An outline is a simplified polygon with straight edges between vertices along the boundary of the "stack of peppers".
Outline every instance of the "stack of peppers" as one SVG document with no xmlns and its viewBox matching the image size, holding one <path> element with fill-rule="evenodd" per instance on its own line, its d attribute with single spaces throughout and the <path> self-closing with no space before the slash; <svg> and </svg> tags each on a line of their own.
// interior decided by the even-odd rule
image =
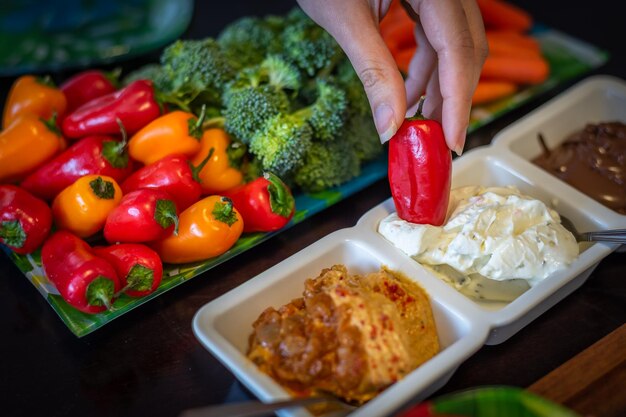
<svg viewBox="0 0 626 417">
<path fill-rule="evenodd" d="M 177 264 L 200 261 L 221 255 L 230 249 L 243 233 L 276 231 L 284 227 L 294 215 L 294 200 L 289 188 L 275 174 L 267 173 L 246 183 L 240 167 L 244 154 L 221 128 L 205 128 L 204 111 L 198 115 L 185 111 L 168 109 L 159 102 L 158 93 L 149 80 L 137 80 L 121 88 L 111 75 L 98 70 L 88 70 L 76 74 L 58 87 L 47 78 L 25 75 L 15 81 L 5 102 L 0 139 L 0 243 L 19 254 L 41 251 L 42 264 L 47 277 L 68 304 L 88 314 L 97 314 L 111 309 L 119 296 L 142 297 L 157 290 L 163 278 L 163 263 Z"/>
</svg>

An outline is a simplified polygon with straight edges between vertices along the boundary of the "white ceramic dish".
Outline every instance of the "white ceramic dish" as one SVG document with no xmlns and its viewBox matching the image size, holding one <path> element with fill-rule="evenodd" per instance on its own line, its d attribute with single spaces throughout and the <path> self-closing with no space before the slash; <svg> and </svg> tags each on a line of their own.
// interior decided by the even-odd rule
<svg viewBox="0 0 626 417">
<path fill-rule="evenodd" d="M 258 370 L 245 356 L 253 322 L 267 306 L 278 307 L 301 295 L 305 278 L 316 277 L 322 269 L 338 263 L 345 264 L 350 272 L 361 273 L 376 271 L 383 265 L 402 272 L 420 284 L 430 296 L 442 348 L 440 353 L 351 414 L 359 417 L 387 415 L 406 402 L 424 398 L 445 384 L 460 364 L 483 345 L 501 343 L 584 283 L 598 263 L 617 247 L 601 244 L 588 245 L 567 269 L 552 275 L 510 303 L 478 302 L 464 296 L 431 274 L 410 258 L 402 253 L 377 233 L 378 222 L 394 210 L 393 200 L 389 199 L 365 213 L 354 227 L 336 231 L 204 306 L 197 312 L 193 320 L 193 330 L 199 341 L 223 363 L 247 387 L 263 401 L 288 398 L 288 393 L 269 377 Z M 514 124 L 499 136 L 498 144 L 474 149 L 453 162 L 453 187 L 468 185 L 515 185 L 523 192 L 550 204 L 580 227 L 614 227 L 614 219 L 606 220 L 606 208 L 590 200 L 581 203 L 579 193 L 528 162 L 526 158 L 534 152 L 535 140 L 519 133 Z M 540 110 L 518 122 L 530 133 L 540 121 L 551 128 L 550 135 L 560 132 L 552 123 L 568 123 L 562 113 L 577 107 L 559 101 L 587 100 L 589 96 L 575 91 L 582 89 L 608 88 L 605 83 L 615 80 L 602 80 L 599 84 L 584 83 L 549 103 L 552 118 L 547 121 Z M 305 409 L 282 411 L 283 416 L 310 416 Z M 603 94 L 607 100 L 616 100 L 612 94 Z M 618 106 L 626 109 L 626 98 Z M 597 105 L 607 110 L 613 107 Z"/>
</svg>

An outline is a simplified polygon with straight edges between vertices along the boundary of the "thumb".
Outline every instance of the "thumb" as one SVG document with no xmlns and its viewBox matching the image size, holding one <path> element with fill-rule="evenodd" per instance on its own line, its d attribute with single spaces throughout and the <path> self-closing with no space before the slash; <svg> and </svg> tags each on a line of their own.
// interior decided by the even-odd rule
<svg viewBox="0 0 626 417">
<path fill-rule="evenodd" d="M 390 52 L 379 33 L 377 17 L 374 16 L 367 2 L 354 2 L 339 1 L 330 3 L 334 7 L 325 7 L 312 11 L 304 10 L 332 35 L 344 51 L 362 82 L 370 104 L 376 127 L 382 143 L 388 141 L 395 133 L 404 120 L 406 109 L 406 95 L 403 78 Z"/>
</svg>

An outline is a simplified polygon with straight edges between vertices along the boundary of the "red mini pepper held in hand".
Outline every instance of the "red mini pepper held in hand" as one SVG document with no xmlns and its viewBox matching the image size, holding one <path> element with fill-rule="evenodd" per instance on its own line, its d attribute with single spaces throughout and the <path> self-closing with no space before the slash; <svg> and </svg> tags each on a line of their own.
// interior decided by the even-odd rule
<svg viewBox="0 0 626 417">
<path fill-rule="evenodd" d="M 278 230 L 285 226 L 294 215 L 295 203 L 292 193 L 279 177 L 272 173 L 266 172 L 264 175 L 246 184 L 224 192 L 223 195 L 231 199 L 235 207 L 240 213 L 244 221 L 244 232 L 269 232 Z"/>
<path fill-rule="evenodd" d="M 75 139 L 91 135 L 106 135 L 119 133 L 118 118 L 127 130 L 128 135 L 132 135 L 162 114 L 161 106 L 156 99 L 154 90 L 151 82 L 147 80 L 137 80 L 123 88 L 114 92 L 94 99 L 81 106 L 64 119 L 62 125 L 62 130 L 65 137 Z"/>
<path fill-rule="evenodd" d="M 127 243 L 150 242 L 162 238 L 171 233 L 177 233 L 178 225 L 178 211 L 175 203 L 166 191 L 154 188 L 141 188 L 124 195 L 119 204 L 107 217 L 104 229 L 104 237 L 110 243 L 123 242 Z"/>
<path fill-rule="evenodd" d="M 83 312 L 93 314 L 101 312 L 111 308 L 115 295 L 120 289 L 120 282 L 113 265 L 104 259 L 95 255 L 90 245 L 77 236 L 66 230 L 60 230 L 51 235 L 43 245 L 41 255 L 42 264 L 47 277 L 55 286 L 65 301 L 72 306 Z"/>
<path fill-rule="evenodd" d="M 4 244 L 18 254 L 28 254 L 40 247 L 50 232 L 52 224 L 52 213 L 50 207 L 43 201 L 21 188 L 13 185 L 0 185 L 0 243 Z"/>
<path fill-rule="evenodd" d="M 170 155 L 137 170 L 122 183 L 121 187 L 124 194 L 142 188 L 154 188 L 166 191 L 172 198 L 175 202 L 178 209 L 182 211 L 199 200 L 202 192 L 201 184 L 198 180 L 198 173 L 212 156 L 212 151 L 198 167 L 192 165 L 186 156 L 178 154 Z"/>
<path fill-rule="evenodd" d="M 58 155 L 25 178 L 20 185 L 34 194 L 46 200 L 52 200 L 57 194 L 83 176 L 92 174 L 108 176 L 114 179 L 119 183 L 128 177 L 133 171 L 133 164 L 128 155 L 125 145 L 125 140 L 121 141 L 113 137 L 99 135 L 86 137 L 76 142 L 62 153 Z"/>
<path fill-rule="evenodd" d="M 406 119 L 389 142 L 388 161 L 388 176 L 392 195 L 398 216 L 407 221 L 420 224 L 442 225 L 445 219 L 450 195 L 452 163 L 451 153 L 446 144 L 441 124 L 434 120 L 425 119 L 421 113 L 424 98 L 422 96 L 416 116 Z"/>
<path fill-rule="evenodd" d="M 119 292 L 122 292 L 132 297 L 141 297 L 149 294 L 155 291 L 161 283 L 163 270 L 161 260 L 158 254 L 152 249 L 145 245 L 137 243 L 123 243 L 104 247 L 96 247 L 93 249 L 95 254 L 103 258 L 113 265 L 120 280 L 122 288 Z"/>
<path fill-rule="evenodd" d="M 116 91 L 116 87 L 112 80 L 116 74 L 110 76 L 103 72 L 98 70 L 87 70 L 78 73 L 68 79 L 60 85 L 60 89 L 64 94 L 67 101 L 67 107 L 66 112 L 69 114 L 82 105 L 94 99 Z"/>
</svg>

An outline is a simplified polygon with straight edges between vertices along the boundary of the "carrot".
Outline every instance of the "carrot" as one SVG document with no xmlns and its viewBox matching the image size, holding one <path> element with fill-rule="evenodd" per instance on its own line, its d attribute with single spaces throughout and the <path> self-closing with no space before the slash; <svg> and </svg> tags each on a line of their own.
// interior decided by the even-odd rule
<svg viewBox="0 0 626 417">
<path fill-rule="evenodd" d="M 523 32 L 528 31 L 531 27 L 533 23 L 532 16 L 524 10 L 508 2 L 501 0 L 478 0 L 477 2 L 480 9 L 485 27 L 489 28 L 508 29 Z"/>
<path fill-rule="evenodd" d="M 381 34 L 383 34 L 390 28 L 394 26 L 399 22 L 411 20 L 402 6 L 399 0 L 393 0 L 387 13 L 384 17 L 379 24 Z"/>
<path fill-rule="evenodd" d="M 541 56 L 541 51 L 536 47 L 530 44 L 527 44 L 523 41 L 512 38 L 508 39 L 504 36 L 494 36 L 492 31 L 492 35 L 487 35 L 487 39 L 489 47 L 489 54 L 497 56 L 524 57 L 534 58 L 535 57 Z M 529 37 L 531 36 L 519 35 Z"/>
<path fill-rule="evenodd" d="M 541 56 L 533 58 L 525 58 L 489 55 L 486 59 L 481 72 L 481 79 L 486 79 L 503 81 L 507 81 L 519 84 L 538 84 L 546 80 L 549 74 L 550 69 L 546 60 Z"/>
<path fill-rule="evenodd" d="M 389 48 L 399 50 L 414 46 L 416 43 L 413 31 L 415 24 L 412 20 L 408 19 L 409 20 L 400 21 L 395 25 L 391 27 L 382 35 L 385 42 Z"/>
<path fill-rule="evenodd" d="M 510 95 L 514 93 L 517 89 L 517 85 L 515 83 L 504 81 L 494 81 L 480 80 L 472 98 L 472 105 L 485 104 Z"/>
<path fill-rule="evenodd" d="M 490 41 L 505 43 L 518 48 L 534 50 L 539 53 L 541 52 L 540 42 L 537 39 L 530 35 L 510 30 L 486 30 L 486 36 L 489 42 Z"/>
<path fill-rule="evenodd" d="M 408 73 L 408 69 L 410 62 L 412 58 L 415 53 L 417 45 L 399 50 L 394 56 L 397 65 L 399 70 L 405 73 Z"/>
</svg>

